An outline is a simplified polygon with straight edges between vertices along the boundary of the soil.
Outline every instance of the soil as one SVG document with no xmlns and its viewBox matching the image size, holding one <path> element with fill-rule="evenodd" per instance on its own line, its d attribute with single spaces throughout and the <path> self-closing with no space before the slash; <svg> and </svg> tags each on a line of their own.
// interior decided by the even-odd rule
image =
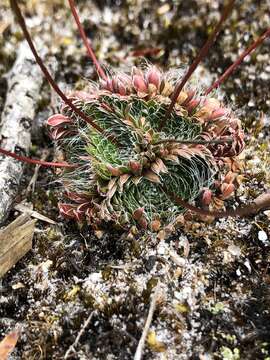
<svg viewBox="0 0 270 360">
<path fill-rule="evenodd" d="M 34 192 L 27 193 L 26 189 L 33 174 L 34 168 L 26 165 L 18 201 L 27 200 L 39 212 L 57 221 L 57 225 L 37 222 L 32 251 L 19 261 L 3 278 L 0 289 L 0 339 L 15 327 L 21 327 L 20 339 L 10 359 L 63 359 L 89 315 L 90 320 L 69 358 L 74 359 L 133 359 L 147 317 L 152 291 L 159 281 L 161 292 L 144 351 L 143 359 L 221 359 L 228 360 L 251 359 L 270 359 L 270 230 L 270 211 L 243 219 L 223 219 L 207 222 L 193 218 L 182 223 L 178 229 L 163 240 L 141 233 L 131 240 L 127 235 L 109 227 L 99 232 L 87 227 L 80 227 L 59 217 L 56 202 L 62 191 L 56 181 L 57 175 L 50 169 L 40 169 Z M 89 2 L 77 1 L 81 19 L 100 61 L 111 71 L 116 68 L 126 69 L 142 62 L 140 56 L 164 69 L 190 64 L 219 17 L 224 1 L 99 0 Z M 227 100 L 239 116 L 245 129 L 247 146 L 243 154 L 243 180 L 235 198 L 230 200 L 230 205 L 245 203 L 269 188 L 270 80 L 269 38 L 250 56 L 222 87 Z M 51 52 L 44 61 L 54 69 L 56 79 L 62 89 L 81 88 L 91 79 L 96 79 L 95 71 L 87 56 L 66 2 L 28 0 L 19 2 L 35 42 L 44 42 Z M 207 84 L 218 77 L 247 46 L 270 25 L 270 0 L 255 1 L 236 2 L 234 11 L 200 69 L 200 78 Z M 23 38 L 6 0 L 1 1 L 0 27 L 2 34 L 0 41 L 0 112 L 3 107 L 7 91 L 5 77 L 15 60 L 18 44 Z M 44 81 L 33 130 L 31 155 L 40 158 L 45 150 L 49 151 L 49 157 L 53 159 L 53 146 L 43 122 L 58 108 L 59 100 Z M 19 214 L 12 211 L 5 226 Z"/>
</svg>

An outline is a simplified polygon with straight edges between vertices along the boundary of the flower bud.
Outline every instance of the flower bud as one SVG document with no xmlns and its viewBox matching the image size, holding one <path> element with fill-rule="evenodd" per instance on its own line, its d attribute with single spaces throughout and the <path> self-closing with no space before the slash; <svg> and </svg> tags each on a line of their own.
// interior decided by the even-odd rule
<svg viewBox="0 0 270 360">
<path fill-rule="evenodd" d="M 213 98 L 207 98 L 206 100 L 205 98 L 204 107 L 205 107 L 210 110 L 215 110 L 219 108 L 220 108 L 220 103 L 217 99 Z"/>
<path fill-rule="evenodd" d="M 112 81 L 111 79 L 107 79 L 107 81 L 102 83 L 101 84 L 103 89 L 107 90 L 111 92 L 112 92 L 114 91 Z"/>
<path fill-rule="evenodd" d="M 202 201 L 203 205 L 204 205 L 208 206 L 211 202 L 212 198 L 212 191 L 210 189 L 206 189 L 203 193 L 202 197 Z"/>
<path fill-rule="evenodd" d="M 138 223 L 142 229 L 146 230 L 148 226 L 148 224 L 147 220 L 143 215 L 138 221 Z"/>
<path fill-rule="evenodd" d="M 214 110 L 208 118 L 208 120 L 216 120 L 221 117 L 227 114 L 228 112 L 228 110 L 224 108 L 221 108 Z"/>
<path fill-rule="evenodd" d="M 221 190 L 223 198 L 224 199 L 228 198 L 233 193 L 235 189 L 235 187 L 232 183 L 228 184 L 227 183 L 223 183 L 221 186 Z"/>
<path fill-rule="evenodd" d="M 145 93 L 147 92 L 147 85 L 143 77 L 138 75 L 134 75 L 133 78 L 133 85 L 134 87 L 138 92 Z"/>
<path fill-rule="evenodd" d="M 168 82 L 164 82 L 164 84 L 161 94 L 166 97 L 168 97 L 173 93 L 174 89 L 172 84 L 167 81 Z"/>
<path fill-rule="evenodd" d="M 228 183 L 232 183 L 235 179 L 236 177 L 236 173 L 234 173 L 231 171 L 229 171 L 224 178 L 224 182 L 230 184 Z"/>
<path fill-rule="evenodd" d="M 200 99 L 194 99 L 192 100 L 185 106 L 188 112 L 192 112 L 199 104 L 200 103 Z"/>
<path fill-rule="evenodd" d="M 158 220 L 153 220 L 150 225 L 152 231 L 154 232 L 158 232 L 161 226 L 161 222 Z"/>
<path fill-rule="evenodd" d="M 196 92 L 194 91 L 196 90 L 191 90 L 187 91 L 187 97 L 185 101 L 184 101 L 182 105 L 185 106 L 187 105 L 194 96 Z"/>
<path fill-rule="evenodd" d="M 135 210 L 132 215 L 133 219 L 137 221 L 142 217 L 144 212 L 144 208 L 139 208 Z"/>
<path fill-rule="evenodd" d="M 139 162 L 135 161 L 130 161 L 129 164 L 129 166 L 133 174 L 138 175 L 140 174 L 142 170 L 142 166 Z"/>
<path fill-rule="evenodd" d="M 59 139 L 64 137 L 70 134 L 71 132 L 71 131 L 63 129 L 64 128 L 58 128 L 54 129 L 54 130 L 50 132 L 51 138 L 54 140 L 59 140 Z"/>
<path fill-rule="evenodd" d="M 158 89 L 160 84 L 161 76 L 161 74 L 157 68 L 153 66 L 154 67 L 151 67 L 147 73 L 146 79 L 147 79 L 148 84 L 152 84 L 153 85 Z"/>
<path fill-rule="evenodd" d="M 123 82 L 117 77 L 113 77 L 112 82 L 113 88 L 115 93 L 117 93 L 123 96 L 124 95 L 126 95 L 126 89 Z"/>
</svg>

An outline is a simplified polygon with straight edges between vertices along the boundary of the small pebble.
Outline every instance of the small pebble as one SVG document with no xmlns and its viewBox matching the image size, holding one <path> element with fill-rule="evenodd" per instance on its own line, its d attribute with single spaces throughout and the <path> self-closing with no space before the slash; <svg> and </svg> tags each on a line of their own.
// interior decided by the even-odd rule
<svg viewBox="0 0 270 360">
<path fill-rule="evenodd" d="M 258 232 L 258 239 L 264 243 L 267 243 L 268 237 L 267 233 L 264 231 L 262 230 Z"/>
</svg>

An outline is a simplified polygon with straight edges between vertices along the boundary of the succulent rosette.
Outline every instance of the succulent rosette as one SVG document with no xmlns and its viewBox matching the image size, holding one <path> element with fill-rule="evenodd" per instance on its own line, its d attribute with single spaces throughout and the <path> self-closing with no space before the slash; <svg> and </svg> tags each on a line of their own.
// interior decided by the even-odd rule
<svg viewBox="0 0 270 360">
<path fill-rule="evenodd" d="M 60 113 L 48 118 L 51 136 L 63 154 L 67 162 L 77 164 L 76 169 L 62 169 L 61 180 L 64 187 L 66 200 L 59 205 L 61 214 L 68 218 L 87 222 L 96 228 L 107 222 L 112 222 L 125 228 L 133 224 L 153 231 L 172 221 L 185 210 L 174 202 L 173 195 L 189 202 L 199 199 L 204 206 L 222 207 L 224 199 L 232 195 L 235 189 L 236 172 L 239 167 L 237 158 L 244 146 L 244 136 L 239 119 L 217 99 L 210 96 L 202 95 L 201 87 L 188 85 L 180 92 L 173 110 L 169 114 L 168 109 L 175 86 L 182 74 L 177 71 L 163 73 L 154 66 L 149 66 L 145 69 L 133 68 L 131 74 L 116 74 L 91 85 L 85 91 L 75 92 L 69 96 L 75 106 L 92 119 L 105 131 L 101 134 L 75 114 L 67 105 L 63 105 Z"/>
</svg>

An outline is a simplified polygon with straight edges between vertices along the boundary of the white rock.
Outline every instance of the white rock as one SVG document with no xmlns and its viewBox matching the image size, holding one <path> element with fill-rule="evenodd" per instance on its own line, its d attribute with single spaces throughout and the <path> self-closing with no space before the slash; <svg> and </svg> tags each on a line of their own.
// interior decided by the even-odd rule
<svg viewBox="0 0 270 360">
<path fill-rule="evenodd" d="M 234 256 L 239 257 L 241 255 L 241 251 L 239 247 L 235 245 L 231 244 L 233 245 L 229 245 L 228 247 L 228 251 Z"/>
<path fill-rule="evenodd" d="M 266 242 L 268 240 L 268 236 L 266 232 L 262 230 L 258 232 L 258 239 L 263 242 Z"/>
</svg>

